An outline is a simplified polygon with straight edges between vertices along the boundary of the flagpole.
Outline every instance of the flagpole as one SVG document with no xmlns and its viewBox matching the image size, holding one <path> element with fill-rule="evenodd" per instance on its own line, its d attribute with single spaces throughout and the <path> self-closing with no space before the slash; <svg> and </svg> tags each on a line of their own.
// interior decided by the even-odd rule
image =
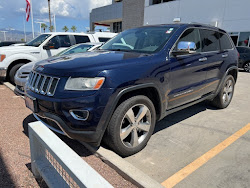
<svg viewBox="0 0 250 188">
<path fill-rule="evenodd" d="M 56 15 L 54 13 L 54 29 L 56 33 Z"/>
<path fill-rule="evenodd" d="M 31 6 L 31 16 L 32 24 L 32 28 L 33 38 L 35 38 L 34 32 L 34 28 L 33 17 L 33 9 L 32 0 L 30 0 Z"/>
<path fill-rule="evenodd" d="M 27 42 L 26 31 L 26 24 L 25 23 L 26 21 L 24 16 L 24 38 L 25 42 Z"/>
</svg>

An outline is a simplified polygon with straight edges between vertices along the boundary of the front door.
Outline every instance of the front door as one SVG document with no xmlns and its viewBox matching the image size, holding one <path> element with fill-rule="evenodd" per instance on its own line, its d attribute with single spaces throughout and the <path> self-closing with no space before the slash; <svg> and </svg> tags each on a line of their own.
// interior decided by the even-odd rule
<svg viewBox="0 0 250 188">
<path fill-rule="evenodd" d="M 171 109 L 177 107 L 195 100 L 199 98 L 203 95 L 203 89 L 206 76 L 206 59 L 201 53 L 201 43 L 199 29 L 193 28 L 185 31 L 180 38 L 176 44 L 178 45 L 179 42 L 194 42 L 196 45 L 196 53 L 192 54 L 177 56 L 170 55 L 170 63 L 171 71 L 170 75 L 171 79 L 170 88 L 170 92 L 168 96 L 168 109 Z"/>
</svg>

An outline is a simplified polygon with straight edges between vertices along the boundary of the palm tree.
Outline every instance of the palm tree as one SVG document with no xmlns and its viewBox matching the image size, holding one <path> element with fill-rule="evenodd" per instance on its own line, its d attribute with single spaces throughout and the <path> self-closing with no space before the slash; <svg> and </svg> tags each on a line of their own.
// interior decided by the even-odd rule
<svg viewBox="0 0 250 188">
<path fill-rule="evenodd" d="M 77 27 L 76 26 L 72 26 L 71 29 L 74 33 L 75 32 L 77 31 Z"/>
<path fill-rule="evenodd" d="M 52 32 L 54 31 L 54 26 L 52 24 L 49 29 L 51 33 Z"/>
<path fill-rule="evenodd" d="M 41 27 L 44 31 L 45 33 L 45 29 L 46 30 L 48 26 L 46 24 L 42 23 L 41 26 Z"/>
<path fill-rule="evenodd" d="M 51 15 L 50 4 L 50 0 L 48 0 L 48 6 L 49 16 L 50 26 L 49 29 L 51 26 Z"/>
<path fill-rule="evenodd" d="M 69 30 L 67 26 L 64 26 L 62 30 L 64 30 L 66 32 Z"/>
</svg>

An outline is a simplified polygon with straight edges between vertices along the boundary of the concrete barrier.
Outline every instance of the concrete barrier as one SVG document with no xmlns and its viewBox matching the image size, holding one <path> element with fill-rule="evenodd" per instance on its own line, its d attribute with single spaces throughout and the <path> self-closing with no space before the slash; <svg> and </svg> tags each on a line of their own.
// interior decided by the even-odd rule
<svg viewBox="0 0 250 188">
<path fill-rule="evenodd" d="M 31 163 L 32 171 L 35 177 L 39 178 L 43 178 L 49 187 L 61 188 L 62 187 L 73 187 L 104 188 L 111 188 L 112 186 L 100 175 L 91 167 L 79 156 L 59 138 L 50 130 L 40 122 L 29 123 L 30 152 L 31 150 Z"/>
</svg>

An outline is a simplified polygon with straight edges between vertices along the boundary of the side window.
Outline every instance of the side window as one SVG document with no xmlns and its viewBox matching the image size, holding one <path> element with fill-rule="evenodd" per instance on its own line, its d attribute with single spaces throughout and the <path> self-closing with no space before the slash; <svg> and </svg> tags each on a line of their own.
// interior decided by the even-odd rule
<svg viewBox="0 0 250 188">
<path fill-rule="evenodd" d="M 91 41 L 90 40 L 88 36 L 83 36 L 75 35 L 76 44 L 82 43 L 86 43 Z"/>
<path fill-rule="evenodd" d="M 219 33 L 220 37 L 221 50 L 226 50 L 234 48 L 233 47 L 227 35 L 222 33 Z"/>
<path fill-rule="evenodd" d="M 48 41 L 47 45 L 53 47 L 55 49 L 61 48 L 60 47 L 59 38 L 60 37 L 56 36 L 54 37 Z"/>
<path fill-rule="evenodd" d="M 99 39 L 99 42 L 106 42 L 111 39 L 109 38 L 101 37 L 97 38 Z"/>
<path fill-rule="evenodd" d="M 60 35 L 58 36 L 60 43 L 60 47 L 70 47 L 71 45 L 70 39 L 68 35 Z"/>
<path fill-rule="evenodd" d="M 219 51 L 220 49 L 219 38 L 219 36 L 220 38 L 219 33 L 215 32 L 216 31 L 206 30 L 203 29 L 201 30 L 200 31 L 202 43 L 202 52 L 204 52 Z"/>
<path fill-rule="evenodd" d="M 194 42 L 196 45 L 196 50 L 197 52 L 201 52 L 201 44 L 199 30 L 197 29 L 189 29 L 185 31 L 182 35 L 177 43 L 178 46 L 179 41 L 180 42 Z M 175 49 L 176 48 L 175 50 L 177 50 L 177 47 L 176 45 Z"/>
</svg>

